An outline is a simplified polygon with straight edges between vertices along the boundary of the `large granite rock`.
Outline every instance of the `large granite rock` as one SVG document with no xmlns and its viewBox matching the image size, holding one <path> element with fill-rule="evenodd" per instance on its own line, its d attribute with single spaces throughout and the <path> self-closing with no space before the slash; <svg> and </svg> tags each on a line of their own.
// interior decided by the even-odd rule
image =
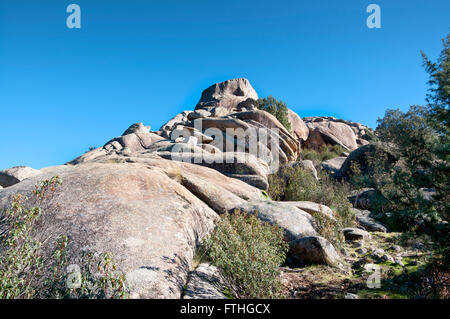
<svg viewBox="0 0 450 319">
<path fill-rule="evenodd" d="M 299 141 L 303 144 L 307 139 L 309 135 L 309 129 L 304 122 L 300 117 L 300 116 L 293 111 L 289 109 L 288 110 L 288 119 L 291 126 L 292 135 Z"/>
<path fill-rule="evenodd" d="M 333 117 L 326 116 L 324 117 L 307 117 L 303 119 L 309 130 L 309 135 L 307 143 L 305 145 L 309 148 L 318 149 L 323 145 L 339 145 L 351 152 L 358 147 L 363 146 L 375 141 L 377 137 L 372 129 L 362 124 L 335 118 Z"/>
<path fill-rule="evenodd" d="M 309 129 L 309 136 L 306 142 L 306 146 L 309 148 L 318 150 L 323 145 L 339 145 L 345 149 L 351 151 L 358 147 L 357 138 L 353 130 L 345 123 L 326 120 L 320 118 L 312 121 L 305 121 Z"/>
<path fill-rule="evenodd" d="M 190 274 L 188 283 L 187 284 L 184 295 L 184 299 L 227 299 L 223 292 L 226 288 L 225 281 L 222 277 L 218 268 L 208 263 L 202 263 Z"/>
<path fill-rule="evenodd" d="M 360 147 L 352 152 L 346 159 L 342 165 L 338 173 L 338 177 L 341 178 L 347 179 L 352 176 L 355 172 L 352 171 L 352 164 L 357 164 L 360 170 L 359 174 L 369 174 L 375 170 L 374 166 L 371 159 L 373 158 L 379 160 L 383 167 L 387 170 L 394 166 L 398 159 L 398 158 L 388 145 L 384 143 L 379 142 L 370 144 Z"/>
<path fill-rule="evenodd" d="M 39 181 L 58 174 L 63 182 L 50 203 L 44 207 L 45 213 L 37 231 L 37 237 L 45 242 L 45 252 L 50 253 L 58 237 L 64 234 L 70 238 L 69 252 L 69 263 L 77 263 L 83 250 L 87 248 L 97 252 L 112 252 L 119 270 L 125 274 L 131 289 L 131 298 L 179 298 L 185 285 L 195 249 L 201 239 L 211 230 L 218 215 L 209 205 L 218 211 L 229 209 L 231 203 L 240 205 L 247 200 L 259 200 L 263 197 L 260 191 L 236 179 L 230 178 L 212 169 L 192 164 L 166 160 L 153 154 L 146 154 L 140 157 L 109 156 L 92 162 L 73 165 L 66 165 L 45 169 L 43 174 L 29 178 L 18 184 L 2 190 L 0 201 L 0 211 L 7 206 L 12 195 L 18 193 L 29 195 Z"/>
<path fill-rule="evenodd" d="M 261 220 L 280 226 L 284 231 L 284 237 L 287 242 L 289 242 L 301 237 L 316 235 L 316 231 L 313 226 L 314 224 L 314 218 L 307 213 L 293 206 L 283 202 L 267 201 L 249 201 L 251 202 L 246 202 L 234 208 L 248 213 L 255 214 Z"/>
<path fill-rule="evenodd" d="M 331 243 L 323 237 L 317 236 L 311 236 L 309 237 L 303 237 L 296 240 L 290 243 L 290 257 L 297 265 L 302 266 L 308 264 L 324 264 L 335 267 L 341 267 L 341 260 L 338 254 Z"/>
<path fill-rule="evenodd" d="M 331 219 L 335 220 L 334 212 L 327 206 L 308 201 L 286 201 L 288 202 L 283 202 L 298 208 L 310 214 L 321 214 Z"/>
<path fill-rule="evenodd" d="M 230 112 L 237 111 L 243 108 L 255 107 L 255 103 L 258 99 L 258 96 L 248 80 L 243 78 L 229 80 L 221 83 L 215 84 L 203 91 L 201 98 L 196 107 L 195 110 L 204 109 L 210 111 L 210 110 L 214 111 L 215 108 L 220 108 Z"/>
<path fill-rule="evenodd" d="M 342 230 L 344 231 L 343 232 L 346 240 L 353 241 L 360 241 L 368 239 L 370 239 L 371 236 L 370 235 L 368 232 L 361 229 L 355 228 L 346 228 Z"/>
<path fill-rule="evenodd" d="M 118 270 L 125 274 L 131 290 L 131 298 L 179 298 L 182 294 L 196 245 L 213 227 L 217 214 L 204 203 L 185 188 L 158 168 L 135 163 L 123 164 L 88 163 L 79 165 L 56 168 L 41 175 L 30 178 L 21 183 L 4 190 L 0 199 L 0 208 L 5 207 L 11 194 L 20 193 L 28 196 L 41 179 L 59 175 L 63 182 L 53 197 L 52 202 L 44 207 L 44 214 L 35 235 L 46 243 L 45 250 L 50 253 L 58 237 L 64 234 L 69 237 L 68 256 L 69 264 L 76 264 L 85 248 L 97 252 L 111 252 L 118 266 Z"/>
</svg>

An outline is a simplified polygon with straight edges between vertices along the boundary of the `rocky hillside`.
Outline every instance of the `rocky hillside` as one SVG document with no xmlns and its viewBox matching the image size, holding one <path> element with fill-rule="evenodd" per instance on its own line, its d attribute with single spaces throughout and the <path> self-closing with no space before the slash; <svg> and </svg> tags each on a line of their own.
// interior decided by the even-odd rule
<svg viewBox="0 0 450 319">
<path fill-rule="evenodd" d="M 338 173 L 350 153 L 370 143 L 375 137 L 371 129 L 363 125 L 330 117 L 316 117 L 302 118 L 289 109 L 290 132 L 274 116 L 257 108 L 258 95 L 247 79 L 234 79 L 206 88 L 195 108 L 176 115 L 155 132 L 141 123 L 133 124 L 121 135 L 63 165 L 35 170 L 28 167 L 14 167 L 0 172 L 0 208 L 7 208 L 14 194 L 30 195 L 39 182 L 57 175 L 64 181 L 54 194 L 35 233 L 50 248 L 61 235 L 67 235 L 72 240 L 68 252 L 69 260 L 78 260 L 83 249 L 113 253 L 120 271 L 126 275 L 132 298 L 194 298 L 225 297 L 221 292 L 209 286 L 204 277 L 214 277 L 217 270 L 212 265 L 202 264 L 196 268 L 194 257 L 198 245 L 213 228 L 219 216 L 237 209 L 250 213 L 257 213 L 258 218 L 282 227 L 285 241 L 289 243 L 289 267 L 293 268 L 312 263 L 326 265 L 339 272 L 347 269 L 349 255 L 319 235 L 316 219 L 319 213 L 333 219 L 337 216 L 333 208 L 307 201 L 276 202 L 269 199 L 266 192 L 269 188 L 269 177 L 279 166 L 299 163 L 317 177 L 316 167 L 307 161 L 302 161 L 302 149 L 318 150 L 323 146 L 337 145 L 343 149 L 342 156 L 322 163 L 324 169 Z M 355 209 L 359 228 L 347 228 L 342 233 L 349 242 L 365 240 L 371 237 L 370 232 L 387 232 L 386 227 L 372 218 L 369 213 Z M 256 138 L 229 136 L 230 128 L 239 134 L 248 130 L 256 132 Z M 388 260 L 392 258 L 383 252 L 379 257 Z M 392 259 L 392 264 L 402 260 Z"/>
</svg>

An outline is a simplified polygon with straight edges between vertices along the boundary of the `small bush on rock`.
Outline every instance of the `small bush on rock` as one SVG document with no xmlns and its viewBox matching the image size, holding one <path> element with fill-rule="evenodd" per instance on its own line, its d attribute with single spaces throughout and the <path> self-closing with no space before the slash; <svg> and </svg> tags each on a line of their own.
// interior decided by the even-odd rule
<svg viewBox="0 0 450 319">
<path fill-rule="evenodd" d="M 18 194 L 14 196 L 10 207 L 0 214 L 0 299 L 61 298 L 126 298 L 128 294 L 124 282 L 124 277 L 116 272 L 116 267 L 109 253 L 97 254 L 86 252 L 80 262 L 78 269 L 73 269 L 69 272 L 67 256 L 67 246 L 68 240 L 66 236 L 62 236 L 58 241 L 52 258 L 45 258 L 43 243 L 35 238 L 36 232 L 35 227 L 43 213 L 44 201 L 50 200 L 57 188 L 63 182 L 56 176 L 42 182 L 34 189 L 32 197 L 28 198 Z M 48 275 L 48 269 L 54 269 L 53 275 Z"/>
<path fill-rule="evenodd" d="M 286 105 L 283 101 L 277 101 L 274 97 L 270 96 L 269 97 L 257 100 L 257 105 L 258 109 L 263 110 L 275 116 L 282 125 L 289 131 L 291 131 L 291 125 L 289 121 L 288 114 L 288 109 Z"/>
<path fill-rule="evenodd" d="M 281 288 L 279 266 L 285 261 L 288 245 L 283 239 L 283 232 L 281 228 L 259 220 L 256 216 L 247 214 L 236 210 L 233 214 L 225 215 L 219 222 L 216 228 L 204 243 L 209 258 L 221 271 L 235 297 L 240 298 L 275 298 L 280 297 Z"/>
<path fill-rule="evenodd" d="M 269 195 L 273 200 L 282 201 L 309 201 L 328 206 L 334 211 L 344 227 L 350 227 L 354 225 L 354 216 L 351 205 L 347 198 L 349 190 L 347 183 L 335 181 L 326 173 L 320 171 L 320 181 L 317 181 L 310 173 L 299 166 L 294 167 L 288 166 L 282 166 L 278 172 L 269 176 Z"/>
</svg>

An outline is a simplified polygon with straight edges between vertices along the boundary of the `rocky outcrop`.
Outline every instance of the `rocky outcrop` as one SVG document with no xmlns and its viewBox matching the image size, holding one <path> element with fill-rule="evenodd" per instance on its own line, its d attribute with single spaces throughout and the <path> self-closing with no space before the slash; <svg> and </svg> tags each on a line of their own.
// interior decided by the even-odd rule
<svg viewBox="0 0 450 319">
<path fill-rule="evenodd" d="M 192 114 L 192 111 L 182 111 L 184 112 L 180 113 L 161 126 L 160 131 L 162 132 L 161 135 L 166 138 L 169 138 L 172 131 L 177 125 L 182 125 L 187 122 L 189 121 L 188 117 L 191 112 Z"/>
<path fill-rule="evenodd" d="M 159 131 L 153 131 L 142 123 L 133 124 L 121 135 L 110 140 L 104 146 L 83 154 L 67 164 L 35 171 L 28 167 L 0 172 L 0 185 L 7 188 L 1 190 L 0 211 L 8 205 L 12 195 L 19 193 L 29 195 L 40 181 L 59 174 L 63 182 L 50 203 L 45 202 L 44 213 L 35 236 L 44 242 L 48 258 L 59 236 L 67 235 L 70 240 L 68 251 L 69 264 L 79 262 L 82 252 L 87 249 L 98 252 L 112 252 L 119 270 L 126 275 L 132 298 L 179 298 L 184 293 L 184 298 L 223 298 L 222 290 L 214 284 L 218 282 L 217 269 L 208 264 L 202 264 L 189 276 L 195 249 L 213 228 L 220 214 L 228 213 L 238 209 L 255 215 L 262 220 L 283 228 L 285 240 L 291 245 L 290 258 L 298 263 L 322 263 L 334 266 L 339 265 L 339 258 L 330 242 L 317 235 L 315 215 L 320 214 L 334 219 L 333 211 L 328 207 L 309 202 L 277 202 L 268 200 L 262 191 L 268 189 L 268 176 L 281 164 L 293 164 L 300 155 L 300 144 L 315 134 L 327 143 L 331 141 L 352 150 L 353 130 L 334 122 L 323 126 L 316 120 L 313 129 L 293 112 L 289 110 L 292 134 L 273 115 L 255 108 L 257 94 L 246 79 L 236 79 L 214 85 L 204 91 L 195 111 L 185 111 L 177 115 L 161 127 Z M 310 170 L 317 179 L 317 173 L 312 162 L 304 161 L 298 164 Z M 11 178 L 17 178 L 12 182 L 2 182 L 1 176 Z M 256 132 L 256 136 L 250 136 L 245 132 Z M 187 290 L 182 289 L 188 281 Z"/>
<path fill-rule="evenodd" d="M 346 159 L 339 170 L 338 177 L 341 178 L 347 179 L 352 176 L 355 172 L 352 171 L 352 165 L 357 164 L 359 168 L 360 172 L 357 174 L 369 174 L 374 171 L 374 166 L 370 158 L 384 159 L 381 163 L 386 171 L 391 168 L 398 161 L 398 157 L 394 153 L 387 144 L 376 142 L 378 143 L 369 144 L 361 147 L 353 151 Z"/>
<path fill-rule="evenodd" d="M 305 121 L 310 133 L 305 145 L 311 149 L 319 150 L 322 145 L 339 145 L 345 149 L 351 151 L 358 147 L 356 140 L 356 136 L 353 131 L 349 126 L 344 123 L 326 120 L 322 118 L 318 118 L 310 121 Z"/>
<path fill-rule="evenodd" d="M 322 169 L 323 169 L 333 174 L 338 174 L 340 170 L 340 169 L 347 158 L 348 157 L 338 157 L 322 162 L 321 165 Z"/>
<path fill-rule="evenodd" d="M 40 170 L 37 170 L 30 167 L 24 166 L 13 167 L 5 170 L 0 171 L 0 187 L 8 187 L 16 184 L 28 178 L 39 175 L 42 173 Z"/>
<path fill-rule="evenodd" d="M 307 213 L 293 206 L 283 202 L 267 201 L 250 201 L 234 208 L 251 214 L 255 214 L 258 218 L 271 224 L 275 224 L 284 229 L 284 237 L 287 242 L 290 242 L 298 238 L 308 236 L 316 235 L 316 231 L 313 226 L 314 224 L 314 218 Z"/>
<path fill-rule="evenodd" d="M 255 108 L 255 103 L 258 99 L 258 96 L 248 80 L 243 78 L 229 80 L 221 83 L 215 84 L 203 91 L 201 98 L 196 107 L 195 110 L 203 109 L 215 114 L 219 112 L 224 115 L 227 112 L 239 111 L 243 109 Z"/>
<path fill-rule="evenodd" d="M 289 109 L 288 110 L 288 119 L 291 126 L 292 135 L 302 144 L 308 139 L 309 133 L 309 129 L 304 122 L 300 117 L 300 116 L 293 111 Z"/>
<path fill-rule="evenodd" d="M 303 119 L 309 130 L 309 136 L 306 143 L 306 147 L 318 150 L 323 145 L 339 145 L 348 151 L 352 151 L 361 146 L 369 144 L 369 141 L 375 138 L 375 135 L 371 129 L 361 124 L 342 120 L 331 117 L 308 117 Z"/>
<path fill-rule="evenodd" d="M 299 141 L 272 115 L 264 111 L 256 109 L 245 103 L 258 98 L 247 79 L 236 79 L 214 85 L 203 92 L 202 97 L 194 112 L 186 111 L 179 114 L 165 124 L 156 132 L 150 132 L 149 128 L 140 123 L 134 124 L 124 132 L 122 136 L 112 139 L 102 147 L 82 155 L 68 164 L 76 165 L 81 163 L 113 160 L 117 157 L 142 158 L 151 153 L 166 159 L 196 164 L 215 169 L 233 178 L 237 178 L 251 185 L 264 190 L 268 189 L 267 177 L 277 169 L 280 164 L 291 162 L 298 158 L 300 151 Z M 227 110 L 219 116 L 215 109 Z"/>
<path fill-rule="evenodd" d="M 298 208 L 310 214 L 321 214 L 331 219 L 335 220 L 334 212 L 328 207 L 324 205 L 315 203 L 308 201 L 286 201 L 288 202 L 283 202 Z"/>
<path fill-rule="evenodd" d="M 69 264 L 76 264 L 85 248 L 97 252 L 111 252 L 118 266 L 118 270 L 125 274 L 131 290 L 131 298 L 180 298 L 191 264 L 196 245 L 213 227 L 217 214 L 188 190 L 157 167 L 135 163 L 119 164 L 97 163 L 86 163 L 78 165 L 56 168 L 42 175 L 33 177 L 2 191 L 0 207 L 5 207 L 10 196 L 16 193 L 28 195 L 41 180 L 58 174 L 63 182 L 62 186 L 57 190 L 49 207 L 44 208 L 45 212 L 36 230 L 37 234 L 45 244 L 46 252 L 55 247 L 56 238 L 64 234 L 71 240 L 68 247 Z"/>
</svg>

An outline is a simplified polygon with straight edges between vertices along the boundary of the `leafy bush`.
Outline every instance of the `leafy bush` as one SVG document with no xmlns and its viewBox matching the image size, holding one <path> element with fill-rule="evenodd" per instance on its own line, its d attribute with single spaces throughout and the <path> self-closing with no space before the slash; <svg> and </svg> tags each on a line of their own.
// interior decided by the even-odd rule
<svg viewBox="0 0 450 319">
<path fill-rule="evenodd" d="M 305 170 L 299 166 L 293 167 L 288 165 L 280 168 L 278 172 L 269 176 L 269 195 L 273 200 L 282 201 L 309 201 L 325 205 L 329 207 L 338 214 L 344 225 L 352 225 L 354 220 L 354 216 L 349 202 L 347 196 L 350 187 L 344 182 L 335 181 L 326 172 L 319 172 L 320 180 L 316 180 L 309 171 Z"/>
<path fill-rule="evenodd" d="M 289 131 L 291 131 L 291 125 L 289 121 L 288 114 L 288 109 L 286 105 L 283 101 L 278 101 L 270 95 L 269 97 L 257 100 L 257 105 L 258 109 L 263 110 L 275 116 L 282 125 Z"/>
<path fill-rule="evenodd" d="M 288 166 L 283 166 L 277 173 L 269 176 L 269 194 L 272 199 L 279 201 L 309 201 L 328 206 L 335 212 L 336 220 L 327 217 L 322 214 L 314 214 L 316 225 L 318 232 L 321 236 L 326 238 L 335 245 L 340 246 L 343 241 L 342 232 L 342 228 L 355 226 L 355 217 L 351 206 L 347 198 L 349 188 L 347 184 L 333 180 L 327 173 L 320 172 L 320 181 L 317 181 L 310 172 L 303 169 L 299 166 L 294 167 Z"/>
<path fill-rule="evenodd" d="M 127 298 L 129 294 L 125 285 L 125 276 L 118 272 L 115 264 L 110 253 L 106 253 L 100 254 L 87 251 L 82 253 L 80 264 L 80 268 L 74 265 L 67 267 L 67 252 L 68 240 L 67 236 L 63 236 L 57 241 L 57 246 L 53 254 L 53 276 L 46 281 L 43 291 L 46 297 L 52 298 L 77 299 L 120 299 Z"/>
<path fill-rule="evenodd" d="M 81 260 L 81 269 L 71 274 L 65 273 L 67 266 L 66 252 L 68 240 L 65 235 L 58 241 L 53 260 L 44 259 L 44 252 L 43 243 L 35 239 L 35 226 L 43 213 L 43 201 L 51 199 L 58 186 L 62 183 L 60 177 L 56 176 L 48 180 L 44 180 L 34 189 L 31 199 L 18 194 L 14 196 L 10 207 L 4 211 L 0 218 L 0 299 L 58 298 L 126 298 L 127 294 L 123 276 L 115 273 L 115 266 L 109 253 L 101 254 L 86 253 Z M 79 280 L 79 285 L 69 287 L 70 278 Z M 48 275 L 48 269 L 54 269 L 54 275 Z M 29 208 L 28 203 L 33 203 L 37 205 Z"/>
<path fill-rule="evenodd" d="M 374 188 L 379 196 L 377 201 L 371 203 L 372 208 L 385 216 L 386 221 L 399 230 L 408 230 L 426 232 L 430 234 L 436 241 L 441 243 L 443 252 L 448 245 L 449 235 L 450 197 L 450 101 L 450 34 L 443 41 L 444 47 L 437 62 L 433 63 L 423 54 L 425 67 L 430 76 L 430 93 L 427 97 L 428 106 L 411 106 L 407 113 L 399 110 L 387 110 L 384 117 L 378 120 L 377 134 L 380 138 L 400 159 L 394 167 L 385 167 L 383 163 L 384 159 L 377 154 L 372 156 L 374 170 L 352 180 Z"/>
<path fill-rule="evenodd" d="M 4 299 L 17 298 L 32 298 L 36 293 L 35 288 L 37 281 L 37 277 L 41 272 L 43 264 L 41 253 L 41 247 L 42 243 L 32 238 L 33 227 L 43 212 L 40 207 L 26 208 L 23 203 L 28 199 L 17 193 L 12 200 L 11 208 L 5 210 L 0 220 L 1 239 L 0 244 L 0 298 Z M 61 182 L 60 177 L 56 176 L 50 180 L 46 180 L 41 183 L 40 187 L 36 187 L 34 194 L 37 200 L 41 201 L 50 195 Z"/>
<path fill-rule="evenodd" d="M 208 257 L 220 270 L 227 280 L 230 289 L 236 298 L 275 298 L 280 297 L 281 287 L 279 267 L 285 260 L 289 245 L 283 239 L 283 232 L 281 228 L 259 220 L 256 216 L 237 211 L 232 214 L 223 216 L 216 228 L 206 240 L 205 245 Z"/>
</svg>

